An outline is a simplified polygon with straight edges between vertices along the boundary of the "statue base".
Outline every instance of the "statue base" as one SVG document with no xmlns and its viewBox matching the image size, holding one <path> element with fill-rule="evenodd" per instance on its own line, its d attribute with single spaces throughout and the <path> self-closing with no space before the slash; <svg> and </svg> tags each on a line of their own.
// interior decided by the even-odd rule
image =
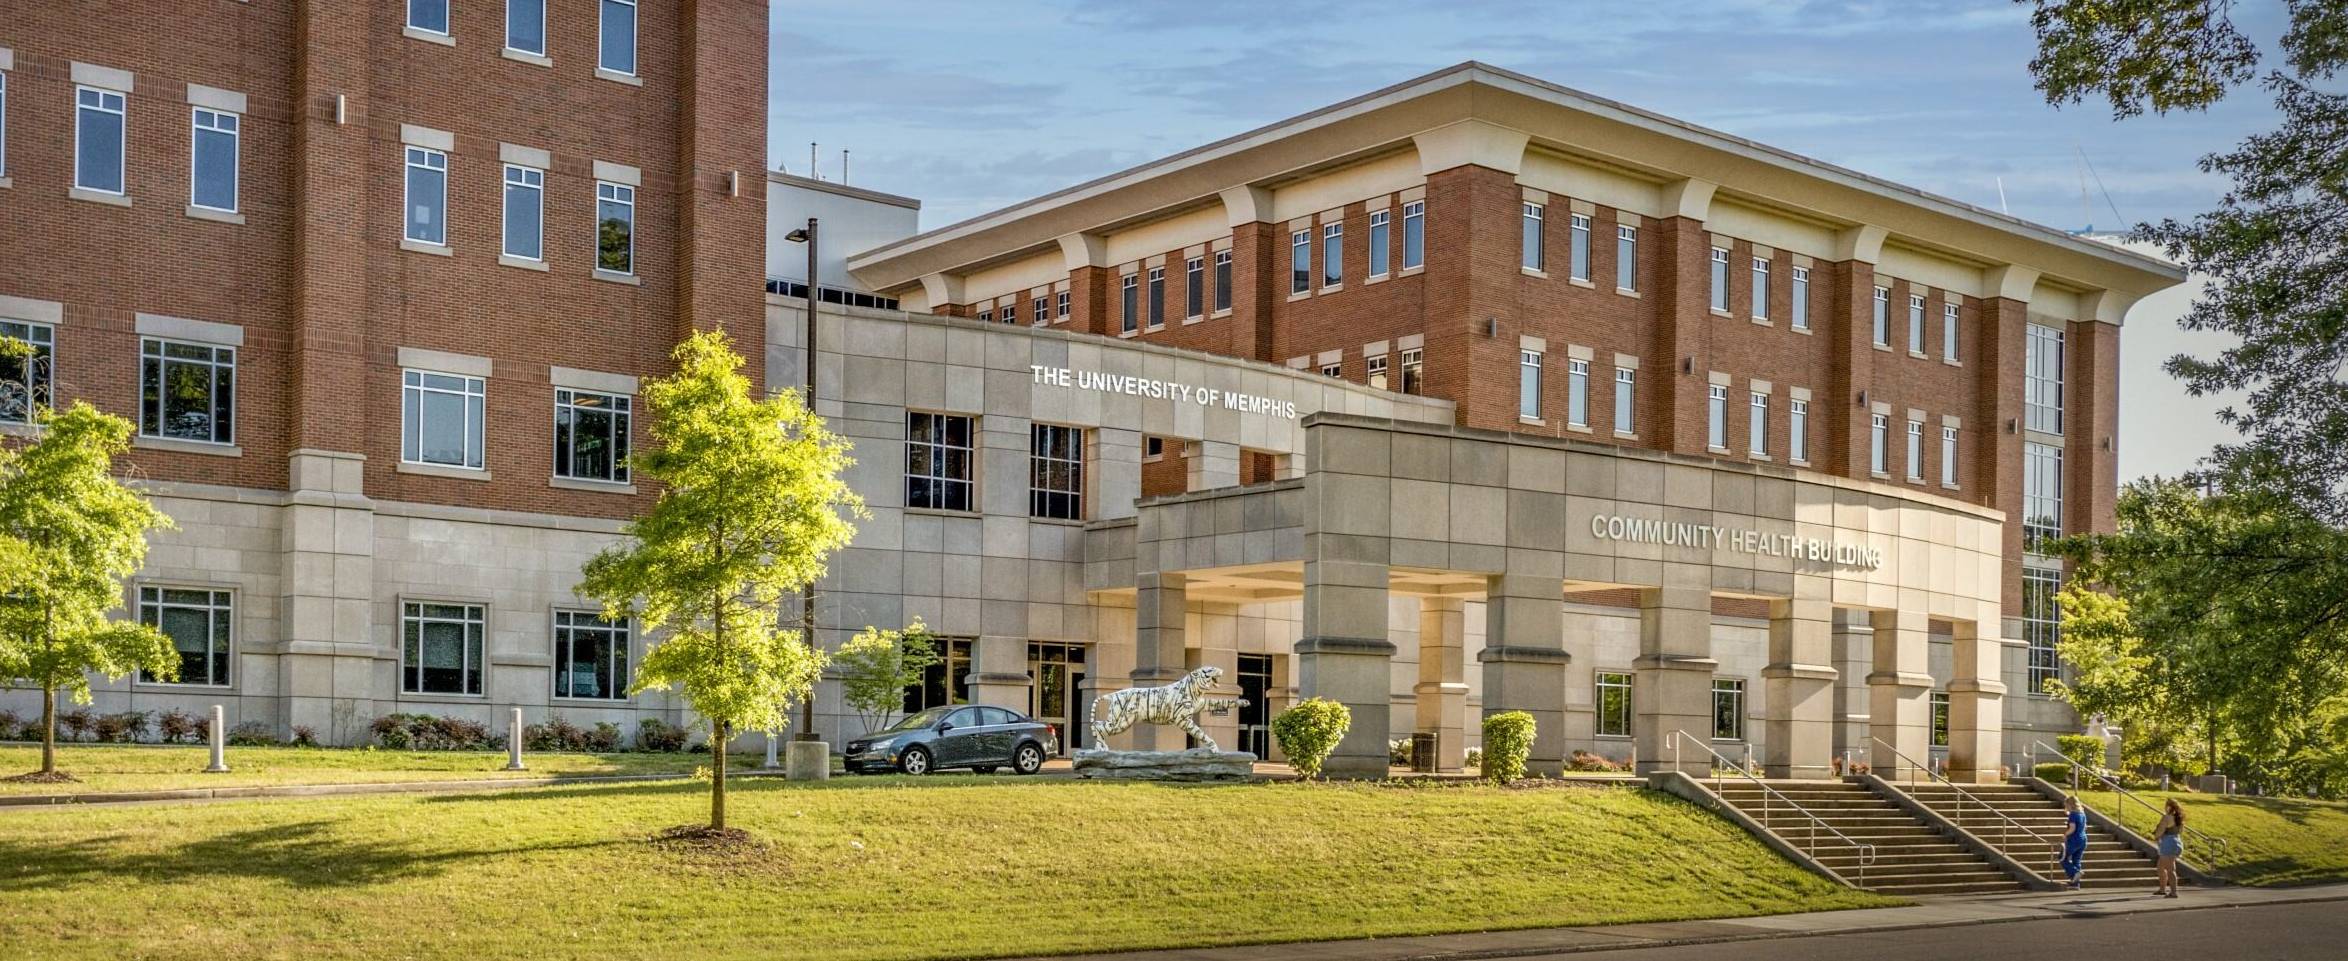
<svg viewBox="0 0 2348 961">
<path fill-rule="evenodd" d="M 1081 749 L 1073 755 L 1074 773 L 1081 778 L 1176 781 L 1243 781 L 1252 777 L 1255 755 L 1245 752 L 1214 751 L 1201 748 L 1179 751 L 1128 751 L 1101 749 Z"/>
</svg>

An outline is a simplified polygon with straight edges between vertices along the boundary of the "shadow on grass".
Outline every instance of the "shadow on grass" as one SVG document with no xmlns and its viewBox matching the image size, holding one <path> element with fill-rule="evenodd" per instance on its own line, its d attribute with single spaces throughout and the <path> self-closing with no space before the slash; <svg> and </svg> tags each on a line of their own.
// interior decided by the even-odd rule
<svg viewBox="0 0 2348 961">
<path fill-rule="evenodd" d="M 777 776 L 728 777 L 729 796 L 809 791 L 851 791 L 914 787 L 940 791 L 980 788 L 1006 788 L 1039 789 L 1110 784 L 1125 784 L 1161 789 L 1194 790 L 1229 789 L 1261 786 L 1274 782 L 1171 782 L 1087 780 L 1063 776 L 982 775 L 945 773 L 920 776 L 894 775 L 839 776 L 817 783 L 787 781 Z M 500 802 L 505 803 L 538 800 L 667 794 L 706 795 L 710 788 L 707 780 L 690 779 L 610 784 L 557 785 L 521 790 L 488 790 L 424 795 L 419 800 L 427 804 Z"/>
<path fill-rule="evenodd" d="M 619 841 L 465 850 L 424 851 L 398 842 L 347 839 L 334 836 L 335 822 L 321 820 L 218 834 L 156 852 L 143 849 L 120 834 L 63 841 L 0 840 L 0 891 L 47 890 L 78 883 L 132 878 L 144 883 L 230 878 L 274 880 L 293 885 L 328 887 L 361 886 L 437 875 L 462 862 L 539 851 L 589 849 L 627 842 Z"/>
</svg>

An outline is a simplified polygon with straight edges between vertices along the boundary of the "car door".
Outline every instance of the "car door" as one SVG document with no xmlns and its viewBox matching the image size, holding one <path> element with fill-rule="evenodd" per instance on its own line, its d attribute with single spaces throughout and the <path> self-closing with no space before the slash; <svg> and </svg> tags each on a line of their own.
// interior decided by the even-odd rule
<svg viewBox="0 0 2348 961">
<path fill-rule="evenodd" d="M 946 718 L 947 730 L 934 737 L 931 742 L 935 763 L 940 766 L 959 766 L 974 763 L 980 752 L 984 731 L 979 709 L 972 707 L 955 711 Z"/>
<path fill-rule="evenodd" d="M 981 708 L 986 726 L 982 741 L 985 763 L 1009 764 L 1012 759 L 1013 750 L 1025 719 L 1015 712 L 999 707 Z"/>
</svg>

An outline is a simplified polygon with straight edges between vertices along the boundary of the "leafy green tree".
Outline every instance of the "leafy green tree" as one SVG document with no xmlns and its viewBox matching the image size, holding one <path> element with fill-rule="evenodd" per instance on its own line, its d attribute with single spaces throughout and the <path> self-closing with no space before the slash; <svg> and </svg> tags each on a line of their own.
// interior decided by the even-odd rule
<svg viewBox="0 0 2348 961">
<path fill-rule="evenodd" d="M 2153 662 L 2130 620 L 2127 600 L 2073 579 L 2058 596 L 2062 630 L 2056 653 L 2070 668 L 2070 678 L 2049 680 L 2046 693 L 2071 705 L 2081 717 L 2104 716 L 2130 730 L 2157 717 L 2149 672 Z"/>
<path fill-rule="evenodd" d="M 822 576 L 829 555 L 847 545 L 855 532 L 849 518 L 869 515 L 839 475 L 851 464 L 847 444 L 832 434 L 796 392 L 784 391 L 758 400 L 722 330 L 686 338 L 675 350 L 676 373 L 645 387 L 652 443 L 630 459 L 638 475 L 663 485 L 654 507 L 627 525 L 625 540 L 587 563 L 581 592 L 602 602 L 607 617 L 635 614 L 649 631 L 667 628 L 670 634 L 647 651 L 630 692 L 679 686 L 692 708 L 710 722 L 713 763 L 710 830 L 726 831 L 726 748 L 736 731 L 782 731 L 790 703 L 811 696 L 823 656 L 798 630 L 784 629 L 783 604 L 797 605 L 798 591 Z"/>
<path fill-rule="evenodd" d="M 881 729 L 904 703 L 906 689 L 922 681 L 928 668 L 941 662 L 936 640 L 919 618 L 902 630 L 869 627 L 850 638 L 830 659 L 842 682 L 844 703 L 858 712 L 867 733 Z"/>
<path fill-rule="evenodd" d="M 124 581 L 144 564 L 149 531 L 172 528 L 172 520 L 112 473 L 113 459 L 128 449 L 132 425 L 80 401 L 63 412 L 35 408 L 41 432 L 35 441 L 0 457 L 0 678 L 43 690 L 43 746 L 41 771 L 24 777 L 47 781 L 73 780 L 55 767 L 57 700 L 61 693 L 84 705 L 90 701 L 89 675 L 94 672 L 113 679 L 141 670 L 164 678 L 176 677 L 179 664 L 169 639 L 148 625 L 108 617 L 124 600 Z"/>
</svg>

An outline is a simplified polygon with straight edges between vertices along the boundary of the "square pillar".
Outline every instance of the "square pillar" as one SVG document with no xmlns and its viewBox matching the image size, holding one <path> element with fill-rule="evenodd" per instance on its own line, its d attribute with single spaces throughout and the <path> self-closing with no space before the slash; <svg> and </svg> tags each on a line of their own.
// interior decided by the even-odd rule
<svg viewBox="0 0 2348 961">
<path fill-rule="evenodd" d="M 1766 700 L 1764 768 L 1771 778 L 1828 779 L 1834 775 L 1831 764 L 1834 736 L 1834 686 L 1838 673 L 1831 663 L 1832 641 L 1831 604 L 1822 597 L 1772 600 L 1767 663 L 1762 672 Z M 1823 595 L 1823 579 L 1797 576 L 1797 593 L 1813 586 Z"/>
<path fill-rule="evenodd" d="M 1464 599 L 1431 596 L 1419 598 L 1419 678 L 1414 690 L 1418 731 L 1438 734 L 1439 748 L 1434 767 L 1440 772 L 1456 772 L 1464 769 L 1465 711 L 1468 688 L 1464 681 Z"/>
<path fill-rule="evenodd" d="M 1833 686 L 1835 715 L 1833 757 L 1865 760 L 1871 756 L 1870 733 L 1870 694 L 1867 678 L 1871 672 L 1873 628 L 1865 612 L 1839 608 L 1833 611 L 1832 632 L 1833 665 L 1838 673 Z"/>
<path fill-rule="evenodd" d="M 1711 682 L 1719 664 L 1711 655 L 1711 603 L 1708 587 L 1691 586 L 1709 575 L 1705 568 L 1695 565 L 1692 572 L 1676 570 L 1692 565 L 1665 564 L 1665 586 L 1641 589 L 1641 654 L 1637 660 L 1633 694 L 1635 748 L 1638 774 L 1677 769 L 1699 776 L 1708 773 L 1713 758 L 1696 744 L 1709 745 L 1712 731 Z M 1696 742 L 1679 746 L 1676 759 L 1667 744 L 1676 732 Z"/>
<path fill-rule="evenodd" d="M 981 634 L 974 643 L 970 673 L 965 677 L 972 703 L 1005 707 L 1024 713 L 1029 709 L 1032 679 L 1027 672 L 1027 638 Z"/>
<path fill-rule="evenodd" d="M 1562 581 L 1558 577 L 1509 574 L 1491 577 L 1486 609 L 1486 645 L 1477 656 L 1483 667 L 1483 715 L 1524 710 L 1535 718 L 1535 737 L 1527 763 L 1528 775 L 1556 775 L 1562 773 L 1565 753 L 1565 675 L 1571 656 L 1564 650 Z"/>
<path fill-rule="evenodd" d="M 1187 608 L 1185 577 L 1179 573 L 1142 573 L 1137 577 L 1135 665 L 1130 675 L 1132 687 L 1163 686 L 1179 679 L 1189 671 L 1186 634 Z M 1183 750 L 1188 737 L 1178 726 L 1139 724 L 1126 734 L 1134 750 Z"/>
<path fill-rule="evenodd" d="M 1215 441 L 1190 441 L 1185 444 L 1183 453 L 1187 470 L 1186 491 L 1199 491 L 1238 486 L 1240 482 L 1240 446 L 1234 443 Z"/>
<path fill-rule="evenodd" d="M 2006 688 L 2000 679 L 2003 645 L 1994 629 L 1998 621 L 1995 607 L 1981 620 L 1956 622 L 1953 626 L 1953 676 L 1950 686 L 1950 745 L 1948 778 L 1961 783 L 1995 783 L 2002 780 L 2003 699 Z"/>
<path fill-rule="evenodd" d="M 1924 763 L 1930 751 L 1930 713 L 1929 694 L 1933 684 L 1928 665 L 1928 616 L 1920 610 L 1872 611 L 1874 629 L 1872 671 L 1868 676 L 1871 706 L 1869 755 L 1873 773 L 1888 780 L 1912 776 L 1914 765 Z"/>
<path fill-rule="evenodd" d="M 1391 662 L 1395 648 L 1388 636 L 1388 570 L 1384 564 L 1349 561 L 1313 560 L 1304 565 L 1302 636 L 1294 647 L 1298 658 L 1298 686 L 1301 697 L 1322 697 L 1345 704 L 1352 720 L 1344 738 L 1323 765 L 1324 774 L 1331 777 L 1384 778 L 1388 769 L 1392 689 Z"/>
</svg>

